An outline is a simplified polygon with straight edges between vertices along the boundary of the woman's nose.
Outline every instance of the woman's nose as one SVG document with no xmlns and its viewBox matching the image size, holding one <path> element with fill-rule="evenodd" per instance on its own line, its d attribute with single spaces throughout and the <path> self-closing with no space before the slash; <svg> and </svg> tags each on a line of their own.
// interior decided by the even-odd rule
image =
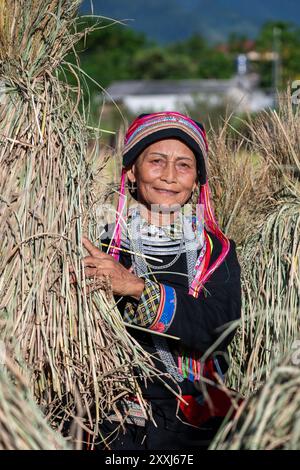
<svg viewBox="0 0 300 470">
<path fill-rule="evenodd" d="M 176 181 L 176 168 L 174 163 L 169 161 L 170 162 L 167 162 L 163 170 L 161 177 L 161 179 L 167 182 L 168 183 L 172 183 Z"/>
</svg>

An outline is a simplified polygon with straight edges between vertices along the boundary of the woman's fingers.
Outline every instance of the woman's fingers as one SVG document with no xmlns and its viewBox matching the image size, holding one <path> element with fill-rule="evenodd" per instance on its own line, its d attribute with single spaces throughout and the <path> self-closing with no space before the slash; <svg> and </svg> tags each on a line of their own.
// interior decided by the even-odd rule
<svg viewBox="0 0 300 470">
<path fill-rule="evenodd" d="M 86 293 L 88 294 L 97 290 L 100 289 L 106 288 L 109 284 L 107 283 L 111 283 L 111 279 L 107 276 L 103 275 L 100 279 L 95 279 L 95 281 L 97 282 L 86 285 Z"/>
<path fill-rule="evenodd" d="M 111 270 L 107 268 L 91 267 L 85 267 L 84 270 L 85 276 L 89 278 L 93 277 L 96 278 L 101 278 L 104 276 L 111 276 L 112 274 Z"/>
<path fill-rule="evenodd" d="M 75 284 L 77 281 L 76 275 L 72 273 L 70 273 L 70 277 L 69 280 L 70 284 Z"/>
<path fill-rule="evenodd" d="M 103 252 L 91 243 L 91 241 L 86 237 L 82 237 L 82 243 L 84 247 L 90 254 L 82 259 L 84 270 L 84 277 L 93 280 L 94 277 L 95 282 L 102 282 L 100 281 L 110 279 L 110 283 L 116 278 L 120 277 L 119 271 L 121 267 L 111 256 Z M 78 276 L 74 268 L 70 266 L 70 283 L 73 284 L 79 281 Z M 87 285 L 88 291 L 90 288 L 94 290 L 94 287 Z"/>
<path fill-rule="evenodd" d="M 89 267 L 85 267 L 84 272 L 86 277 L 98 277 L 98 275 L 101 275 L 98 268 Z"/>
<path fill-rule="evenodd" d="M 111 268 L 115 265 L 115 261 L 113 260 L 111 256 L 108 255 L 102 258 L 97 258 L 90 256 L 85 257 L 82 261 L 83 261 L 84 266 L 96 267 L 100 267 L 100 268 L 104 267 Z"/>
<path fill-rule="evenodd" d="M 109 273 L 106 271 L 104 272 L 98 268 L 89 267 L 85 267 L 84 272 L 85 278 L 90 279 L 100 280 L 108 277 L 111 278 Z M 77 276 L 75 274 L 71 273 L 70 274 L 70 284 L 76 284 L 78 280 Z"/>
<path fill-rule="evenodd" d="M 99 259 L 92 256 L 87 256 L 82 259 L 84 266 L 97 267 L 100 263 L 99 264 L 100 260 Z"/>
<path fill-rule="evenodd" d="M 91 243 L 91 242 L 88 238 L 84 237 L 82 239 L 82 243 L 85 249 L 89 252 L 92 257 L 100 257 L 105 254 L 101 251 L 101 250 Z"/>
<path fill-rule="evenodd" d="M 92 277 L 96 277 L 97 273 L 99 276 L 99 269 L 94 267 L 85 267 L 84 270 L 85 277 L 89 278 Z M 72 284 L 76 283 L 78 278 L 75 273 L 70 273 L 70 283 Z"/>
<path fill-rule="evenodd" d="M 84 265 L 84 271 L 85 277 L 100 277 L 107 273 L 107 269 L 102 269 L 97 266 L 86 265 L 85 267 Z M 72 272 L 70 272 L 70 282 L 72 283 L 76 282 L 77 278 L 76 273 L 75 275 L 75 270 L 72 270 Z"/>
</svg>

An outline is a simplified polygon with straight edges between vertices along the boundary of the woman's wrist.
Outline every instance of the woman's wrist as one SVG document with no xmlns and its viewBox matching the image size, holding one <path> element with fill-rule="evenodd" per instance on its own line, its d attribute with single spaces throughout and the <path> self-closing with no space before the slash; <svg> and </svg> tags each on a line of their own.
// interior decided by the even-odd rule
<svg viewBox="0 0 300 470">
<path fill-rule="evenodd" d="M 130 294 L 128 294 L 128 295 L 136 300 L 139 300 L 143 292 L 145 286 L 145 282 L 144 279 L 136 277 L 136 281 L 132 283 L 132 285 L 130 289 Z"/>
</svg>

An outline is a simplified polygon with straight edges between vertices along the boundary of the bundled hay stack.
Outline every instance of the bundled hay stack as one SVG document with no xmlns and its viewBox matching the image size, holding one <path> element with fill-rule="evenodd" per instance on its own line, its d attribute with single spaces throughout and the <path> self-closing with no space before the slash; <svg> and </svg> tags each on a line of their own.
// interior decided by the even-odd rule
<svg viewBox="0 0 300 470">
<path fill-rule="evenodd" d="M 230 118 L 228 117 L 218 129 L 210 129 L 209 134 L 210 149 L 208 162 L 209 166 L 210 182 L 217 220 L 228 237 L 234 239 L 238 247 L 242 246 L 250 234 L 256 233 L 259 223 L 266 216 L 272 203 L 272 197 L 278 185 L 277 179 L 270 173 L 270 166 L 249 144 L 246 139 L 241 138 L 238 142 L 230 135 Z"/>
<path fill-rule="evenodd" d="M 34 400 L 29 391 L 28 384 L 24 376 L 20 374 L 19 368 L 12 360 L 7 357 L 5 368 L 0 366 L 0 450 L 67 450 L 67 445 L 61 435 L 50 428 Z"/>
<path fill-rule="evenodd" d="M 249 239 L 242 251 L 244 286 L 243 322 L 239 334 L 236 338 L 232 350 L 232 366 L 228 379 L 232 387 L 247 393 L 255 390 L 269 376 L 274 364 L 279 362 L 290 351 L 293 344 L 299 338 L 300 324 L 299 312 L 300 298 L 300 288 L 299 284 L 300 274 L 299 260 L 300 250 L 300 200 L 292 196 L 280 200 L 278 209 L 274 209 L 260 229 L 259 233 Z"/>
<path fill-rule="evenodd" d="M 88 135 L 85 124 L 78 111 L 81 95 L 79 86 L 76 95 L 67 85 L 60 82 L 58 76 L 65 57 L 80 37 L 76 32 L 75 16 L 80 0 L 0 0 L 0 81 L 1 85 L 0 108 L 0 234 L 2 243 L 0 255 L 0 279 L 1 293 L 0 316 L 0 336 L 6 343 L 16 344 L 20 357 L 26 361 L 30 375 L 30 385 L 38 402 L 48 411 L 64 403 L 63 409 L 51 419 L 61 423 L 64 416 L 73 416 L 77 412 L 83 418 L 92 404 L 95 408 L 96 434 L 98 420 L 107 414 L 122 396 L 132 392 L 142 401 L 134 373 L 148 377 L 154 373 L 148 356 L 127 333 L 117 309 L 110 296 L 99 290 L 87 295 L 81 260 L 84 254 L 81 243 L 83 229 L 93 241 L 96 232 L 90 190 L 93 183 L 93 176 L 87 158 Z M 75 286 L 70 286 L 69 267 L 74 267 L 78 282 Z M 86 426 L 93 430 L 92 418 Z"/>
<path fill-rule="evenodd" d="M 274 369 L 264 386 L 253 396 L 248 400 L 243 403 L 237 413 L 234 421 L 223 428 L 223 430 L 216 437 L 210 449 L 227 450 L 272 450 L 276 449 L 285 450 L 300 450 L 300 373 L 299 366 L 293 365 L 291 356 L 288 361 L 286 361 L 280 366 Z"/>
<path fill-rule="evenodd" d="M 260 154 L 266 162 L 270 164 L 281 180 L 284 187 L 290 188 L 294 195 L 299 197 L 300 189 L 299 179 L 300 173 L 300 110 L 298 105 L 293 106 L 290 86 L 285 93 L 280 94 L 278 110 L 265 111 L 249 125 L 252 136 L 254 147 Z"/>
<path fill-rule="evenodd" d="M 261 220 L 256 234 L 249 237 L 243 247 L 241 258 L 243 267 L 244 289 L 243 324 L 235 340 L 232 349 L 233 366 L 230 371 L 228 381 L 230 385 L 248 394 L 255 390 L 269 376 L 274 364 L 278 364 L 290 350 L 295 340 L 299 339 L 300 323 L 299 313 L 300 297 L 300 265 L 299 261 L 300 249 L 300 187 L 297 175 L 300 170 L 299 158 L 300 148 L 299 132 L 300 128 L 300 117 L 299 110 L 294 111 L 291 106 L 289 93 L 281 96 L 279 112 L 271 111 L 255 122 L 252 130 L 255 148 L 271 167 L 273 173 L 281 184 L 281 189 L 273 197 L 273 205 L 265 220 Z"/>
<path fill-rule="evenodd" d="M 242 323 L 230 348 L 231 364 L 226 379 L 227 385 L 235 389 L 248 398 L 239 409 L 233 422 L 224 423 L 210 448 L 215 449 L 300 449 L 299 402 L 299 342 L 300 320 L 299 314 L 300 296 L 300 187 L 299 183 L 300 167 L 299 161 L 300 149 L 300 108 L 293 109 L 290 90 L 281 96 L 278 111 L 270 110 L 259 116 L 251 125 L 252 143 L 249 149 L 260 161 L 259 171 L 263 178 L 253 179 L 253 168 L 247 168 L 247 162 L 236 161 L 235 155 L 230 154 L 231 144 L 221 134 L 213 147 L 213 169 L 216 167 L 214 194 L 218 205 L 217 210 L 221 216 L 225 227 L 228 219 L 241 227 L 242 233 L 238 233 L 238 240 L 241 244 L 239 255 L 242 266 L 243 292 Z M 248 171 L 240 172 L 241 178 L 234 180 L 240 168 Z M 293 356 L 285 360 L 291 349 L 295 351 Z M 231 193 L 230 184 L 234 187 L 234 198 Z M 222 190 L 218 197 L 218 181 Z M 249 186 L 249 174 L 253 180 Z"/>
<path fill-rule="evenodd" d="M 224 423 L 219 434 L 211 445 L 211 449 L 299 448 L 299 392 L 299 373 L 291 362 L 273 371 L 293 348 L 299 346 L 300 319 L 299 315 L 300 295 L 300 186 L 299 182 L 300 168 L 300 107 L 293 108 L 290 89 L 280 97 L 279 111 L 267 110 L 249 123 L 249 138 L 243 137 L 238 142 L 230 136 L 230 118 L 225 119 L 224 125 L 217 130 L 209 129 L 210 154 L 209 163 L 209 180 L 218 221 L 227 235 L 235 240 L 238 246 L 238 254 L 242 267 L 243 307 L 241 324 L 230 347 L 230 365 L 226 378 L 226 385 L 249 399 L 238 411 L 234 423 Z M 237 405 L 233 400 L 232 405 L 235 410 Z M 281 406 L 275 406 L 277 399 Z M 272 387 L 275 391 L 273 399 Z"/>
</svg>

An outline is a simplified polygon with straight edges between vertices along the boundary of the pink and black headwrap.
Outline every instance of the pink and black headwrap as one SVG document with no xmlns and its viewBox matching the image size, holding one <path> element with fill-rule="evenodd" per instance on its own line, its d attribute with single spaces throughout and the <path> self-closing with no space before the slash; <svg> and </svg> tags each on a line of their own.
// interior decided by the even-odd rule
<svg viewBox="0 0 300 470">
<path fill-rule="evenodd" d="M 205 160 L 207 156 L 208 146 L 206 138 L 206 134 L 203 125 L 179 113 L 173 112 L 162 112 L 139 116 L 131 125 L 128 129 L 125 138 L 125 143 L 123 153 L 123 167 L 128 168 L 148 146 L 160 140 L 169 138 L 174 139 L 179 139 L 189 147 L 195 153 L 200 184 L 205 184 L 206 180 L 206 171 Z"/>
<path fill-rule="evenodd" d="M 142 115 L 135 119 L 126 132 L 123 153 L 123 168 L 121 177 L 120 194 L 117 212 L 116 227 L 114 236 L 111 245 L 110 253 L 115 259 L 119 260 L 119 250 L 114 250 L 114 247 L 120 247 L 121 239 L 121 225 L 120 221 L 123 214 L 126 198 L 125 193 L 126 171 L 142 152 L 145 148 L 153 143 L 163 139 L 178 139 L 187 145 L 194 153 L 196 158 L 199 184 L 200 188 L 198 204 L 202 204 L 204 209 L 204 218 L 205 228 L 219 239 L 222 245 L 222 250 L 220 255 L 214 263 L 206 270 L 199 270 L 194 279 L 189 291 L 190 295 L 197 297 L 204 284 L 215 270 L 224 260 L 230 248 L 230 243 L 218 226 L 210 202 L 210 192 L 207 180 L 206 163 L 208 151 L 208 145 L 204 128 L 201 124 L 182 114 L 177 112 L 157 112 L 159 113 L 146 114 Z"/>
</svg>

